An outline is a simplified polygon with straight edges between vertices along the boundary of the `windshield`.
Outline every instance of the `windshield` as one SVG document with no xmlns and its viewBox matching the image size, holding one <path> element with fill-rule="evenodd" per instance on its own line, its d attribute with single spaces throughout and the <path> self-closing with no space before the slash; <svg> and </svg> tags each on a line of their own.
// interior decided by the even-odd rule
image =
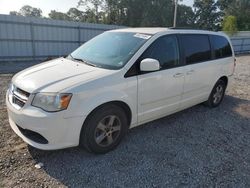
<svg viewBox="0 0 250 188">
<path fill-rule="evenodd" d="M 125 65 L 136 52 L 151 36 L 143 34 L 136 33 L 122 32 L 106 32 L 89 41 L 81 46 L 72 53 L 71 52 L 70 57 L 77 60 L 81 60 L 84 62 L 88 63 L 93 66 L 109 69 L 119 69 Z"/>
</svg>

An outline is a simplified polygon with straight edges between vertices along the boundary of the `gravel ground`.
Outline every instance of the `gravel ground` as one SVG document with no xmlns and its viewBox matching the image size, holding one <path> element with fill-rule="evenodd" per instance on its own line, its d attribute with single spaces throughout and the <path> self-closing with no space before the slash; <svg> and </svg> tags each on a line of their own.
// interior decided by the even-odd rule
<svg viewBox="0 0 250 188">
<path fill-rule="evenodd" d="M 104 155 L 98 155 L 90 154 L 83 150 L 76 148 L 54 151 L 41 151 L 28 146 L 11 131 L 8 123 L 4 97 L 11 75 L 0 75 L 0 82 L 1 89 L 0 106 L 0 187 L 238 187 L 250 187 L 250 56 L 243 56 L 236 59 L 238 63 L 232 87 L 227 94 L 221 106 L 215 109 L 210 109 L 202 105 L 199 105 L 178 113 L 147 124 L 131 130 L 122 143 L 116 150 Z M 34 165 L 41 161 L 45 166 L 37 170 Z"/>
</svg>

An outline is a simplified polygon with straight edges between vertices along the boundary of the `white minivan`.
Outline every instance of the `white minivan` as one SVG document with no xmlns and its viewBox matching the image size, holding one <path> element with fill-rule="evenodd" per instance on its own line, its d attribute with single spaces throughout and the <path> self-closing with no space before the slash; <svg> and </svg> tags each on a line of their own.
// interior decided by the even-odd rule
<svg viewBox="0 0 250 188">
<path fill-rule="evenodd" d="M 221 102 L 235 67 L 235 58 L 229 38 L 222 33 L 196 30 L 171 29 L 163 28 L 130 28 L 108 31 L 94 38 L 77 49 L 67 57 L 49 61 L 24 70 L 14 76 L 7 92 L 6 99 L 10 125 L 17 135 L 30 145 L 43 150 L 51 150 L 81 145 L 93 153 L 105 153 L 116 147 L 129 129 L 187 108 L 204 102 L 210 107 L 217 107 Z"/>
</svg>

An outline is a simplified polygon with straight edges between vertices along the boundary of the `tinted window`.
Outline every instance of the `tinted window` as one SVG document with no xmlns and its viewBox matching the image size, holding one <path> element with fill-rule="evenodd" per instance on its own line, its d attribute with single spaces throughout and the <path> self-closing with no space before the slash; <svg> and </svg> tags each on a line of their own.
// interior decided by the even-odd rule
<svg viewBox="0 0 250 188">
<path fill-rule="evenodd" d="M 153 43 L 144 53 L 140 59 L 141 60 L 148 58 L 157 59 L 160 63 L 162 69 L 164 69 L 174 67 L 178 65 L 179 63 L 179 55 L 178 44 L 176 36 L 172 36 L 167 36 L 161 37 L 154 42 Z"/>
<path fill-rule="evenodd" d="M 231 47 L 228 41 L 225 37 L 213 35 L 209 36 L 211 37 L 211 42 L 214 50 L 214 54 L 216 59 L 218 58 L 222 58 L 232 56 L 232 52 Z"/>
<path fill-rule="evenodd" d="M 211 52 L 210 48 L 209 37 L 206 35 L 182 35 L 181 38 L 183 48 L 185 56 L 186 62 L 186 64 L 191 64 L 200 62 L 207 61 L 211 59 Z"/>
</svg>

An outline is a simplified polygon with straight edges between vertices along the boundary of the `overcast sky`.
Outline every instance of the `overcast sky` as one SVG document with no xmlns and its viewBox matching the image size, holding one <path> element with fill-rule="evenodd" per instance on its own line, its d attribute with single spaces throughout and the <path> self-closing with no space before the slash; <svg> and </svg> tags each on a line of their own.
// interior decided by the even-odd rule
<svg viewBox="0 0 250 188">
<path fill-rule="evenodd" d="M 53 10 L 54 10 L 62 12 L 66 12 L 72 7 L 76 7 L 77 5 L 78 0 L 0 0 L 0 14 L 9 14 L 10 11 L 18 11 L 21 7 L 25 5 L 29 5 L 33 7 L 39 8 L 43 11 L 43 15 L 46 16 L 47 16 L 50 11 Z M 187 5 L 192 6 L 194 0 L 183 0 L 183 2 L 182 3 Z"/>
</svg>

